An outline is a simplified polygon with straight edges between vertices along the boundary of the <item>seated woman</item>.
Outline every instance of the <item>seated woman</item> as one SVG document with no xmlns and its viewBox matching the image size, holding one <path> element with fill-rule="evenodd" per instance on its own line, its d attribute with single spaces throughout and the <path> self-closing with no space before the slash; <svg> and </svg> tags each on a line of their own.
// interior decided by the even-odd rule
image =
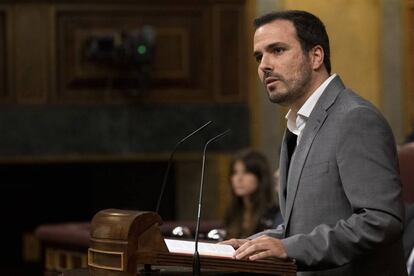
<svg viewBox="0 0 414 276">
<path fill-rule="evenodd" d="M 236 154 L 231 164 L 230 171 L 230 179 L 232 190 L 232 197 L 230 206 L 228 207 L 224 222 L 224 226 L 227 232 L 226 239 L 233 238 L 241 238 L 249 236 L 262 230 L 275 227 L 282 222 L 278 205 L 277 194 L 275 191 L 275 184 L 266 157 L 262 154 L 256 151 L 249 149 L 245 149 Z"/>
</svg>

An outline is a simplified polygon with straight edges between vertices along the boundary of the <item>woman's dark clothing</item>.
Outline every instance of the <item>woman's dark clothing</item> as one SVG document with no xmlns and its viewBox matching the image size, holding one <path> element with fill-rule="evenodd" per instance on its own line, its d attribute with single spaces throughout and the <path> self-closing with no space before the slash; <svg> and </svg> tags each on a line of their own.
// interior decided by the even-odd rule
<svg viewBox="0 0 414 276">
<path fill-rule="evenodd" d="M 279 207 L 277 205 L 273 205 L 267 209 L 261 217 L 257 219 L 252 219 L 257 226 L 251 227 L 248 229 L 244 229 L 242 220 L 243 214 L 238 214 L 238 217 L 233 217 L 233 221 L 231 221 L 225 226 L 227 232 L 226 239 L 233 238 L 244 238 L 252 235 L 258 232 L 268 229 L 274 228 L 283 222 Z"/>
<path fill-rule="evenodd" d="M 279 224 L 283 223 L 283 219 L 278 206 L 274 205 L 268 209 L 265 213 L 259 220 L 255 233 L 262 231 L 266 229 L 276 228 Z"/>
</svg>

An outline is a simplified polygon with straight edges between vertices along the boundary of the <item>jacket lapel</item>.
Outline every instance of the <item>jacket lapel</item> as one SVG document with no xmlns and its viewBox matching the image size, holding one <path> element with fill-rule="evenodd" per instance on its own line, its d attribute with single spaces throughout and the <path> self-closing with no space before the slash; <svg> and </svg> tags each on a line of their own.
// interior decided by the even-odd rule
<svg viewBox="0 0 414 276">
<path fill-rule="evenodd" d="M 286 205 L 284 215 L 284 219 L 286 227 L 288 226 L 297 191 L 301 176 L 302 171 L 310 149 L 316 135 L 326 119 L 328 115 L 327 111 L 334 102 L 340 92 L 345 88 L 340 78 L 337 76 L 329 84 L 315 106 L 307 122 L 300 141 L 292 157 L 289 171 L 287 177 L 283 180 L 287 191 L 285 201 Z M 282 173 L 282 165 L 287 166 L 287 158 L 282 155 L 280 160 L 281 168 Z M 284 138 L 282 150 L 286 143 Z M 281 183 L 281 189 L 282 187 L 282 181 Z"/>
</svg>

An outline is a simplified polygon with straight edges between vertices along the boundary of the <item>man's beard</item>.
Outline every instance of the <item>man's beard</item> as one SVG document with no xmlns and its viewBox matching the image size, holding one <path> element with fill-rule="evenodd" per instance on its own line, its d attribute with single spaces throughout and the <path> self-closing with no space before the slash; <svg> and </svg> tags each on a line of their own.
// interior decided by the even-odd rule
<svg viewBox="0 0 414 276">
<path fill-rule="evenodd" d="M 273 73 L 265 73 L 264 79 L 263 83 L 269 99 L 272 103 L 276 103 L 285 106 L 291 105 L 295 101 L 300 98 L 306 93 L 310 83 L 311 77 L 311 71 L 303 68 L 300 73 L 300 78 L 295 81 L 289 86 L 289 84 L 283 76 Z M 273 77 L 277 79 L 281 83 L 278 85 L 284 84 L 284 91 L 276 92 L 277 88 L 275 86 L 274 91 L 269 91 L 265 82 L 266 77 Z"/>
</svg>

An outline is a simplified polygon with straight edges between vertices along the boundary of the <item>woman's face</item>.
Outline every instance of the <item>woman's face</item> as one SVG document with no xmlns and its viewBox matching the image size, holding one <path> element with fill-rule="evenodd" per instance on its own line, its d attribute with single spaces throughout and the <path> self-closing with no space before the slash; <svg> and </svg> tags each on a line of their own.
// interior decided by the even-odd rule
<svg viewBox="0 0 414 276">
<path fill-rule="evenodd" d="M 246 171 L 246 167 L 242 161 L 235 161 L 233 169 L 233 173 L 231 177 L 231 184 L 234 192 L 236 196 L 241 197 L 245 197 L 249 196 L 255 192 L 258 186 L 258 180 L 256 176 L 252 173 Z"/>
</svg>

